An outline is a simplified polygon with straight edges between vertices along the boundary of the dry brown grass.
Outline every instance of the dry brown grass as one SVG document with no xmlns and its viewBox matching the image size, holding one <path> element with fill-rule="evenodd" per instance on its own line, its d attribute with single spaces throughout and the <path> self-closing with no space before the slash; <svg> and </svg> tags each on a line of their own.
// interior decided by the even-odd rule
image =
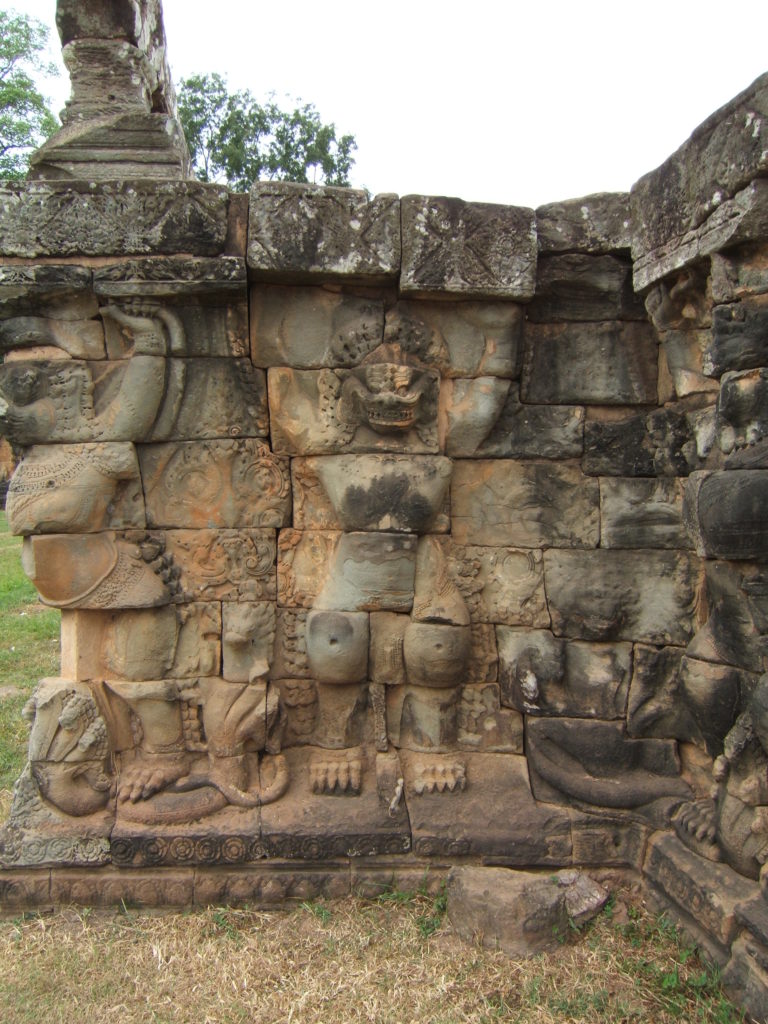
<svg viewBox="0 0 768 1024">
<path fill-rule="evenodd" d="M 685 1022 L 732 1024 L 742 1019 L 720 994 L 716 977 L 659 922 L 640 908 L 624 918 L 603 914 L 588 930 L 572 936 L 555 953 L 515 962 L 497 951 L 463 944 L 440 917 L 441 906 L 426 896 L 396 894 L 389 900 L 350 899 L 273 912 L 221 909 L 158 916 L 135 912 L 75 911 L 0 923 L 0 1019 L 5 1024 L 75 1024 L 183 1024 L 358 1022 L 456 1024 L 502 1021 L 547 1024 L 554 1022 Z"/>
</svg>

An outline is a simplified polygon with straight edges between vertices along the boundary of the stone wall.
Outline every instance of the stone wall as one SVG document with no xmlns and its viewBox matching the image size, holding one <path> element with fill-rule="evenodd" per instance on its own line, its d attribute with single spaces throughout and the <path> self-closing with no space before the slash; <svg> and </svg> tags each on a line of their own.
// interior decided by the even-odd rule
<svg viewBox="0 0 768 1024">
<path fill-rule="evenodd" d="M 68 123 L 37 155 L 29 183 L 0 185 L 0 418 L 10 441 L 26 449 L 6 501 L 10 530 L 24 537 L 24 566 L 44 602 L 62 609 L 62 676 L 42 681 L 28 706 L 30 755 L 0 840 L 0 896 L 7 907 L 66 900 L 176 904 L 330 894 L 442 869 L 460 860 L 518 867 L 630 866 L 705 944 L 753 1013 L 768 1008 L 768 913 L 758 884 L 768 849 L 767 523 L 768 456 L 768 215 L 765 76 L 708 120 L 675 155 L 626 194 L 598 195 L 533 209 L 262 182 L 247 197 L 189 180 L 166 71 L 160 5 L 59 2 L 59 20 L 74 80 Z M 106 113 L 97 103 L 106 73 L 129 68 Z"/>
</svg>

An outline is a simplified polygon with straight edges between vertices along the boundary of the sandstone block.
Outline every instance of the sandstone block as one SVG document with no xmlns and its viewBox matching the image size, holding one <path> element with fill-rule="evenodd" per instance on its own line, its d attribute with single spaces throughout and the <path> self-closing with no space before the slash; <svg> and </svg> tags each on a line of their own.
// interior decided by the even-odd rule
<svg viewBox="0 0 768 1024">
<path fill-rule="evenodd" d="M 462 686 L 457 714 L 457 740 L 460 749 L 491 753 L 524 754 L 523 717 L 516 711 L 500 707 L 498 685 L 485 683 Z"/>
<path fill-rule="evenodd" d="M 633 292 L 631 262 L 611 255 L 591 255 L 576 253 L 551 255 L 540 255 L 537 268 L 536 294 L 527 311 L 527 319 L 532 322 L 635 320 L 646 320 L 644 302 Z"/>
<path fill-rule="evenodd" d="M 107 529 L 142 528 L 146 525 L 143 494 L 135 448 L 130 444 L 41 445 L 30 448 L 17 467 L 8 490 L 6 505 L 9 530 L 15 535 L 27 535 L 33 533 L 86 533 Z"/>
<path fill-rule="evenodd" d="M 458 737 L 458 721 L 459 687 L 439 688 L 411 684 L 404 686 L 391 686 L 386 688 L 385 699 L 387 738 L 396 748 L 430 753 L 435 752 L 449 752 L 455 750 Z"/>
<path fill-rule="evenodd" d="M 577 406 L 533 405 L 521 403 L 519 385 L 514 383 L 505 388 L 498 382 L 485 378 L 442 382 L 441 403 L 446 419 L 446 454 L 456 457 L 535 458 L 567 459 L 582 456 L 585 410 Z"/>
<path fill-rule="evenodd" d="M 451 577 L 465 601 L 473 622 L 492 622 L 533 627 L 548 628 L 550 623 L 544 591 L 543 557 L 540 551 L 532 549 L 522 550 L 506 547 L 493 548 L 471 545 L 447 545 L 445 551 Z"/>
<path fill-rule="evenodd" d="M 403 262 L 400 283 L 401 293 L 427 297 L 436 292 L 479 298 L 500 298 L 525 301 L 534 295 L 536 269 L 536 233 L 534 212 L 527 208 L 468 202 L 448 197 L 407 196 L 402 199 Z"/>
<path fill-rule="evenodd" d="M 353 532 L 341 534 L 330 570 L 315 600 L 314 608 L 353 611 L 409 611 L 414 602 L 417 538 L 411 534 Z"/>
<path fill-rule="evenodd" d="M 56 356 L 65 359 L 69 357 L 89 360 L 105 358 L 104 328 L 101 322 L 96 320 L 62 320 L 40 316 L 21 316 L 0 320 L 0 351 L 6 354 L 6 358 L 20 358 L 20 349 L 36 351 L 45 350 L 49 358 Z"/>
<path fill-rule="evenodd" d="M 729 468 L 734 461 L 745 459 L 744 468 L 757 467 L 764 468 L 762 447 L 760 443 L 768 434 L 768 369 L 762 368 L 741 372 L 730 372 L 723 374 L 717 406 L 716 429 L 721 450 L 727 454 L 735 453 L 726 464 Z"/>
<path fill-rule="evenodd" d="M 683 522 L 683 486 L 680 480 L 672 479 L 615 478 L 600 478 L 601 547 L 609 548 L 690 548 L 692 544 Z"/>
<path fill-rule="evenodd" d="M 562 809 L 538 805 L 531 796 L 525 757 L 490 753 L 429 754 L 401 751 L 400 756 L 405 779 L 405 792 L 413 836 L 414 854 L 430 857 L 477 855 L 493 858 L 496 863 L 531 866 L 569 863 L 571 854 L 570 820 Z"/>
<path fill-rule="evenodd" d="M 295 282 L 343 277 L 367 283 L 383 283 L 397 275 L 400 265 L 400 202 L 394 194 L 382 194 L 369 199 L 364 191 L 284 182 L 257 182 L 251 188 L 249 218 L 248 265 L 254 276 L 264 280 Z"/>
<path fill-rule="evenodd" d="M 104 678 L 139 680 L 163 678 L 186 678 L 201 675 L 218 675 L 220 664 L 221 609 L 219 603 L 194 603 L 178 606 L 115 612 L 101 611 L 63 610 L 61 623 L 62 674 L 77 680 Z"/>
<path fill-rule="evenodd" d="M 0 254 L 33 258 L 39 256 L 161 255 L 182 252 L 199 255 L 216 255 L 222 252 L 227 231 L 228 190 L 220 186 L 193 182 L 163 182 L 142 180 L 89 184 L 86 180 L 85 181 L 5 183 L 0 188 L 0 208 L 2 228 L 0 232 Z"/>
<path fill-rule="evenodd" d="M 673 330 L 664 332 L 661 336 L 667 367 L 673 384 L 676 396 L 680 398 L 695 394 L 718 393 L 718 383 L 709 376 L 712 343 L 710 330 L 694 330 L 680 331 Z"/>
<path fill-rule="evenodd" d="M 604 813 L 597 817 L 572 810 L 571 832 L 573 845 L 573 863 L 581 865 L 614 866 L 628 866 L 640 870 L 650 829 L 644 824 L 620 815 L 610 816 Z"/>
<path fill-rule="evenodd" d="M 0 875 L 0 905 L 6 911 L 18 909 L 24 911 L 32 908 L 50 903 L 50 872 L 46 870 L 37 872 L 23 871 L 16 872 L 4 870 Z"/>
<path fill-rule="evenodd" d="M 691 657 L 737 666 L 751 672 L 762 673 L 766 648 L 766 614 L 768 610 L 765 585 L 766 575 L 762 566 L 748 563 L 737 564 L 721 561 L 707 561 L 705 565 L 705 594 L 708 617 L 705 623 L 698 629 L 689 646 L 688 653 Z"/>
<path fill-rule="evenodd" d="M 658 344 L 650 324 L 616 321 L 587 324 L 527 324 L 525 332 L 525 354 L 521 394 L 523 401 L 532 403 L 620 405 L 655 404 L 657 396 Z"/>
<path fill-rule="evenodd" d="M 339 542 L 340 533 L 335 531 L 301 531 L 285 529 L 279 533 L 277 565 L 278 601 L 281 606 L 310 608 L 330 575 L 332 561 Z"/>
<path fill-rule="evenodd" d="M 585 478 L 578 467 L 537 462 L 463 461 L 456 464 L 452 482 L 452 534 L 457 543 L 471 542 L 488 545 L 508 544 L 519 547 L 596 547 L 599 541 L 599 489 L 595 481 Z"/>
<path fill-rule="evenodd" d="M 375 363 L 357 370 L 293 370 L 289 368 L 272 368 L 267 375 L 274 451 L 297 455 L 332 454 L 351 452 L 379 452 L 438 453 L 437 408 L 439 389 L 439 378 L 436 372 L 403 366 L 402 370 L 391 363 Z M 399 381 L 397 396 L 388 376 Z"/>
<path fill-rule="evenodd" d="M 217 868 L 203 868 L 195 870 L 194 891 L 194 903 L 199 906 L 235 906 L 245 904 L 252 906 L 284 906 L 286 901 L 293 900 L 311 901 L 321 899 L 340 899 L 350 894 L 349 870 L 346 865 L 332 865 L 327 870 L 297 869 L 292 865 L 265 865 L 258 868 L 253 864 L 247 872 Z"/>
<path fill-rule="evenodd" d="M 755 941 L 747 934 L 734 942 L 731 948 L 731 957 L 722 973 L 722 979 L 725 989 L 754 1020 L 768 1019 L 768 951 L 764 945 Z"/>
<path fill-rule="evenodd" d="M 180 586 L 187 599 L 195 601 L 251 601 L 274 600 L 277 592 L 276 553 L 275 531 L 270 529 L 208 530 L 182 530 L 166 530 L 163 535 L 166 553 L 179 572 Z"/>
<path fill-rule="evenodd" d="M 583 252 L 597 254 L 629 249 L 631 240 L 630 223 L 629 193 L 598 193 L 581 198 L 552 203 L 537 208 L 536 217 L 539 252 Z"/>
<path fill-rule="evenodd" d="M 307 616 L 306 637 L 307 660 L 312 677 L 321 683 L 351 684 L 361 682 L 367 679 L 369 639 L 369 616 L 363 612 L 312 609 Z"/>
<path fill-rule="evenodd" d="M 236 440 L 212 440 L 201 443 L 178 443 L 142 446 L 139 455 L 149 523 L 155 526 L 204 528 L 209 527 L 279 527 L 288 524 L 291 509 L 290 477 L 287 459 L 272 454 L 266 446 L 249 439 Z"/>
<path fill-rule="evenodd" d="M 105 869 L 97 874 L 70 870 L 58 869 L 51 872 L 51 898 L 57 904 L 76 904 L 107 907 L 118 905 L 145 907 L 171 906 L 182 907 L 192 905 L 194 873 L 191 868 L 180 868 L 172 869 L 143 870 L 139 873 L 122 871 L 115 868 Z"/>
<path fill-rule="evenodd" d="M 533 792 L 537 800 L 575 806 L 595 806 L 618 809 L 645 809 L 652 819 L 658 808 L 663 822 L 670 804 L 690 797 L 690 789 L 680 777 L 680 767 L 674 741 L 655 739 L 629 739 L 621 723 L 567 718 L 530 718 L 526 724 L 526 748 Z"/>
<path fill-rule="evenodd" d="M 501 950 L 509 957 L 518 958 L 556 949 L 568 929 L 568 915 L 565 893 L 552 878 L 535 873 L 490 867 L 460 867 L 451 869 L 447 886 L 447 912 L 452 925 L 463 939 Z"/>
<path fill-rule="evenodd" d="M 261 367 L 286 366 L 303 369 L 353 366 L 382 343 L 384 331 L 384 309 L 381 300 L 364 299 L 319 288 L 254 285 L 250 290 L 251 330 L 251 353 L 254 364 Z"/>
<path fill-rule="evenodd" d="M 222 675 L 227 681 L 250 682 L 262 679 L 267 673 L 272 661 L 276 622 L 275 605 L 270 602 L 228 602 L 221 605 L 222 627 Z"/>
<path fill-rule="evenodd" d="M 768 293 L 768 246 L 760 242 L 740 247 L 720 253 L 714 253 L 711 258 L 712 296 L 715 303 L 729 302 L 754 295 Z"/>
<path fill-rule="evenodd" d="M 698 457 L 695 418 L 673 408 L 663 408 L 647 414 L 611 419 L 587 419 L 584 430 L 584 457 L 582 463 L 584 472 L 589 475 L 631 476 L 686 476 L 697 464 Z"/>
<path fill-rule="evenodd" d="M 699 472 L 692 474 L 686 485 L 685 498 L 685 516 L 688 529 L 695 542 L 697 552 L 704 557 L 739 559 L 762 558 L 768 553 L 768 537 L 766 533 L 766 496 L 768 492 L 768 470 L 734 470 L 719 472 Z"/>
<path fill-rule="evenodd" d="M 68 264 L 42 264 L 38 265 L 5 265 L 0 267 L 0 319 L 29 316 L 43 316 L 61 320 L 85 320 L 97 316 L 98 306 L 97 301 L 91 290 L 92 273 L 89 268 L 72 266 Z"/>
<path fill-rule="evenodd" d="M 726 371 L 745 370 L 768 365 L 768 305 L 763 296 L 727 305 L 720 305 L 714 307 L 711 342 L 705 354 L 703 364 L 704 372 L 713 377 L 719 377 Z"/>
<path fill-rule="evenodd" d="M 501 699 L 504 704 L 526 713 L 614 719 L 624 718 L 632 661 L 631 644 L 593 644 L 560 640 L 547 631 L 532 631 L 496 626 L 499 647 Z"/>
<path fill-rule="evenodd" d="M 555 635 L 592 640 L 633 640 L 659 644 L 686 644 L 693 634 L 693 617 L 698 595 L 699 575 L 698 561 L 692 556 L 681 552 L 604 550 L 591 552 L 552 550 L 543 554 L 548 603 Z"/>
<path fill-rule="evenodd" d="M 674 903 L 701 925 L 712 938 L 727 949 L 739 929 L 734 910 L 740 902 L 748 900 L 754 893 L 754 885 L 726 866 L 709 861 L 688 850 L 675 835 L 659 834 L 650 841 L 642 873 Z"/>
</svg>

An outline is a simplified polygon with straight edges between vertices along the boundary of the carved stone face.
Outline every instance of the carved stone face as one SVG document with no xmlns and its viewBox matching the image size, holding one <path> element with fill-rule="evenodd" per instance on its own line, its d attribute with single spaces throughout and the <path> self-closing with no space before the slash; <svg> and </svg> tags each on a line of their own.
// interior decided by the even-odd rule
<svg viewBox="0 0 768 1024">
<path fill-rule="evenodd" d="M 346 379 L 342 392 L 342 401 L 349 402 L 349 411 L 358 422 L 366 424 L 377 433 L 404 433 L 412 429 L 420 419 L 422 398 L 431 381 L 429 375 L 416 367 L 385 362 L 369 364 L 357 370 Z"/>
</svg>

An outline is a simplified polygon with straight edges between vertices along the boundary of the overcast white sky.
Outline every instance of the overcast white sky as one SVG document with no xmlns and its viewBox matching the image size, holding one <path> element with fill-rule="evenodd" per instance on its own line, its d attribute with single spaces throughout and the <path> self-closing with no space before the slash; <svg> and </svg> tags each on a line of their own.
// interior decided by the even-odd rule
<svg viewBox="0 0 768 1024">
<path fill-rule="evenodd" d="M 359 146 L 351 183 L 377 192 L 422 193 L 531 206 L 599 191 L 625 190 L 674 151 L 704 118 L 768 69 L 768 0 L 664 0 L 564 2 L 560 0 L 463 0 L 392 0 L 375 4 L 367 0 L 256 2 L 245 0 L 163 0 L 169 59 L 176 80 L 195 72 L 220 72 L 233 88 L 249 88 L 259 98 L 288 96 L 314 103 L 324 120 L 355 135 Z M 34 15 L 54 27 L 55 0 L 0 0 L 0 5 Z M 51 92 L 57 110 L 68 94 L 65 77 Z"/>
</svg>

